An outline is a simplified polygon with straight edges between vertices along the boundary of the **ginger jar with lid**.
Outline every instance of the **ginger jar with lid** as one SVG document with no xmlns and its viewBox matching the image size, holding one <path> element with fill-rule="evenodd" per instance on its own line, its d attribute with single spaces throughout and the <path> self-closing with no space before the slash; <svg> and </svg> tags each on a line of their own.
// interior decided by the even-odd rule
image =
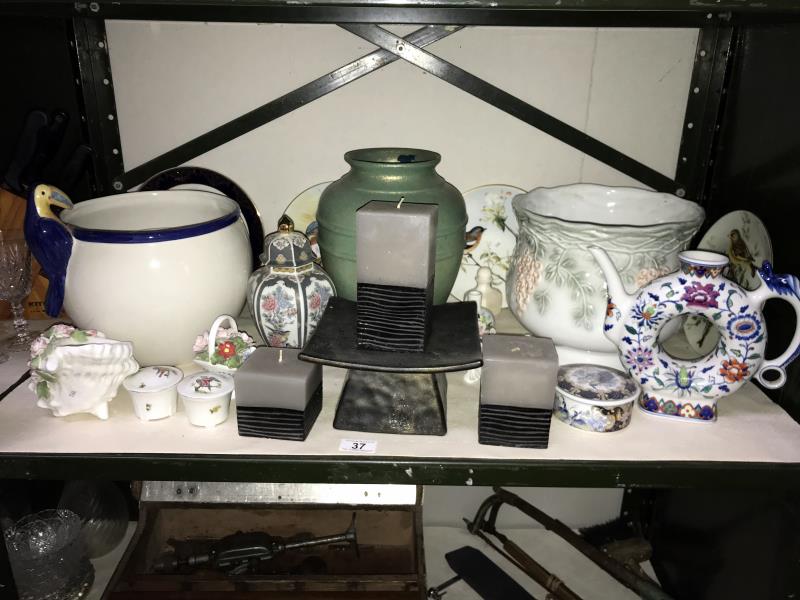
<svg viewBox="0 0 800 600">
<path fill-rule="evenodd" d="M 278 230 L 266 236 L 264 242 L 264 251 L 261 256 L 262 266 L 251 275 L 248 284 L 248 306 L 257 328 L 264 341 L 270 346 L 283 347 L 303 347 L 314 331 L 330 299 L 336 292 L 332 281 L 325 271 L 314 262 L 315 257 L 308 239 L 305 235 L 294 230 L 294 224 L 288 216 L 284 215 L 279 222 Z"/>
</svg>

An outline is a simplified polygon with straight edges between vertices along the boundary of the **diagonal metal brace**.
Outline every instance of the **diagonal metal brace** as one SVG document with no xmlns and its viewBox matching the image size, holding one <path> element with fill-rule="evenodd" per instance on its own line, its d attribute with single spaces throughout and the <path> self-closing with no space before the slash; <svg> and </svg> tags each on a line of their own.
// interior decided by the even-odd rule
<svg viewBox="0 0 800 600">
<path fill-rule="evenodd" d="M 394 54 L 466 92 L 490 104 L 619 171 L 661 192 L 684 194 L 681 186 L 671 179 L 600 141 L 466 71 L 436 56 L 376 25 L 362 24 L 339 24 L 342 28 Z"/>
<path fill-rule="evenodd" d="M 122 184 L 120 190 L 128 189 L 139 184 L 165 169 L 180 165 L 220 146 L 263 125 L 281 117 L 347 84 L 398 60 L 395 53 L 381 49 L 371 52 L 336 70 L 324 75 L 237 118 L 193 139 L 126 172 L 119 179 Z M 414 31 L 401 40 L 424 47 L 459 31 L 462 26 L 427 26 Z"/>
</svg>

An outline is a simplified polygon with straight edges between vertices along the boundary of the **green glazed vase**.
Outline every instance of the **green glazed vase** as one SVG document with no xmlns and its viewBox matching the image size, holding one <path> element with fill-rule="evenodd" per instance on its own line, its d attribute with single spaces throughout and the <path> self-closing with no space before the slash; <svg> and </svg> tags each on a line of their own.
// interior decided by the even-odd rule
<svg viewBox="0 0 800 600">
<path fill-rule="evenodd" d="M 338 295 L 350 300 L 356 301 L 356 210 L 371 200 L 399 202 L 401 198 L 410 203 L 438 204 L 439 208 L 436 247 L 436 259 L 433 300 L 435 304 L 445 303 L 457 276 L 463 255 L 467 217 L 464 200 L 460 192 L 437 173 L 435 168 L 442 158 L 439 154 L 428 150 L 404 148 L 373 148 L 348 151 L 344 158 L 352 168 L 338 180 L 330 184 L 322 193 L 317 211 L 318 231 L 318 242 L 324 267 L 334 282 Z"/>
</svg>

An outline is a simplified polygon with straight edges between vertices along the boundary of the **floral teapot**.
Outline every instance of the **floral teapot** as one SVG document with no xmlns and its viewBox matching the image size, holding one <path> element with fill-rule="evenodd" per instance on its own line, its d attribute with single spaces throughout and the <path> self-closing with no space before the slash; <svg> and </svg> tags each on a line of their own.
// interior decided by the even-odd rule
<svg viewBox="0 0 800 600">
<path fill-rule="evenodd" d="M 680 270 L 651 282 L 633 294 L 626 293 L 613 262 L 604 250 L 594 247 L 589 249 L 605 275 L 609 297 L 604 329 L 605 335 L 618 346 L 622 363 L 641 385 L 643 392 L 639 401 L 641 407 L 648 412 L 691 420 L 714 421 L 717 416 L 717 399 L 733 392 L 754 376 L 767 388 L 778 388 L 786 382 L 785 366 L 800 354 L 800 283 L 795 276 L 774 274 L 767 260 L 758 272 L 762 284 L 755 291 L 747 291 L 721 274 L 728 262 L 727 256 L 707 251 L 685 251 L 679 254 Z M 658 341 L 661 330 L 674 317 L 691 314 L 702 315 L 717 327 L 721 336 L 714 350 L 705 356 L 692 360 L 678 359 L 667 353 Z M 765 361 L 766 330 L 762 313 L 764 302 L 771 298 L 782 298 L 794 306 L 798 323 L 789 348 L 780 357 Z M 776 374 L 767 379 L 765 375 L 772 371 Z"/>
</svg>

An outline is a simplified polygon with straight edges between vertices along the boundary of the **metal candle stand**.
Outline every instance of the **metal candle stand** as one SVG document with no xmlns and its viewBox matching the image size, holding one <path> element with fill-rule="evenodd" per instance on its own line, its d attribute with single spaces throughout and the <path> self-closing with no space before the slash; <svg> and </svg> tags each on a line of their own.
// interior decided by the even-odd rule
<svg viewBox="0 0 800 600">
<path fill-rule="evenodd" d="M 336 296 L 330 300 L 316 331 L 299 356 L 302 360 L 349 369 L 339 400 L 334 421 L 334 428 L 362 432 L 440 435 L 446 434 L 446 372 L 467 370 L 482 366 L 481 350 L 477 319 L 477 307 L 474 302 L 449 303 L 432 307 L 430 332 L 423 352 L 388 352 L 359 348 L 357 341 L 357 303 Z"/>
</svg>

